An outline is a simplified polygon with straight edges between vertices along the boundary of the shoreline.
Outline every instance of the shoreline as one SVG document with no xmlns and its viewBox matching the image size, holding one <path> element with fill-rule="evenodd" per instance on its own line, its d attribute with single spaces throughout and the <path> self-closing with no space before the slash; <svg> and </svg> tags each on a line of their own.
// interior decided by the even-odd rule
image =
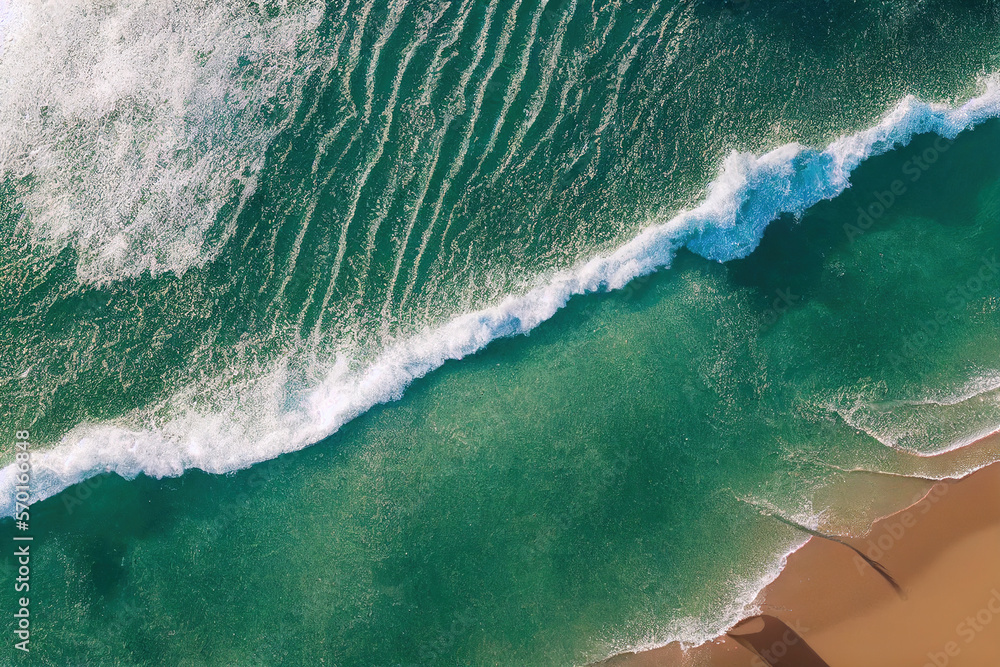
<svg viewBox="0 0 1000 667">
<path fill-rule="evenodd" d="M 750 607 L 755 611 L 709 642 L 685 649 L 677 641 L 655 649 L 619 654 L 597 664 L 608 667 L 782 667 L 786 666 L 935 667 L 991 664 L 1000 648 L 1000 431 L 968 444 L 931 457 L 899 453 L 913 476 L 878 475 L 882 503 L 894 508 L 856 533 L 813 536 L 789 555 L 779 575 L 761 590 Z M 865 561 L 866 556 L 885 569 L 886 577 Z M 806 657 L 807 648 L 815 652 L 819 662 Z M 839 493 L 849 495 L 858 489 L 845 487 Z M 890 580 L 900 584 L 898 594 Z"/>
</svg>

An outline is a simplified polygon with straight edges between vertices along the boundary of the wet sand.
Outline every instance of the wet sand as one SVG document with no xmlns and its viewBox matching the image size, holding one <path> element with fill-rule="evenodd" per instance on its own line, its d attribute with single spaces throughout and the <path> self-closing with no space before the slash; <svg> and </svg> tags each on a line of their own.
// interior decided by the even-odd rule
<svg viewBox="0 0 1000 667">
<path fill-rule="evenodd" d="M 919 501 L 876 521 L 865 535 L 837 538 L 840 542 L 815 536 L 789 557 L 784 571 L 758 596 L 759 615 L 746 619 L 716 641 L 685 651 L 675 644 L 642 653 L 617 656 L 604 664 L 617 667 L 704 666 L 723 667 L 828 665 L 832 667 L 927 667 L 1000 665 L 1000 463 L 993 463 L 959 480 L 923 481 L 925 491 Z M 996 433 L 970 446 L 934 457 L 913 457 L 912 474 L 933 474 L 950 467 L 954 470 L 995 457 L 1000 438 Z M 847 545 L 854 547 L 879 564 L 898 583 L 901 593 L 883 576 Z M 913 488 L 895 477 L 887 486 L 896 495 Z"/>
</svg>

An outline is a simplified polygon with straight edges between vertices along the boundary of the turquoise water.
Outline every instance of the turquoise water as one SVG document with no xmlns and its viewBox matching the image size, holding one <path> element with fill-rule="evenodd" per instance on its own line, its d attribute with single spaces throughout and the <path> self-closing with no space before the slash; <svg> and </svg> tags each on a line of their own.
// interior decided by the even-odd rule
<svg viewBox="0 0 1000 667">
<path fill-rule="evenodd" d="M 11 1 L 5 8 L 0 69 L 13 94 L 0 104 L 0 222 L 9 241 L 0 255 L 4 290 L 2 420 L 32 433 L 34 494 L 33 626 L 31 664 L 580 664 L 637 646 L 710 637 L 733 619 L 803 537 L 765 515 L 776 511 L 810 525 L 823 522 L 823 490 L 857 469 L 893 470 L 895 449 L 935 452 L 1000 424 L 996 335 L 1000 228 L 996 63 L 999 12 L 991 5 L 862 3 L 661 3 L 646 7 L 574 3 L 212 4 L 79 3 L 61 8 Z M 12 582 L 17 564 L 8 553 L 0 570 Z"/>
</svg>

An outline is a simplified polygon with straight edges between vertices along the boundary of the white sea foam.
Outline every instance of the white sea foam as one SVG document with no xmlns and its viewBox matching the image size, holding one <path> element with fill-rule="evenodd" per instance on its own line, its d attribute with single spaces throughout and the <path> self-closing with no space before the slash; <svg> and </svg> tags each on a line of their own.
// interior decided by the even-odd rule
<svg viewBox="0 0 1000 667">
<path fill-rule="evenodd" d="M 956 108 L 927 104 L 910 97 L 903 100 L 874 127 L 840 138 L 821 151 L 791 143 L 760 156 L 742 153 L 729 156 L 701 205 L 665 221 L 656 221 L 618 249 L 542 279 L 535 288 L 487 308 L 465 315 L 387 348 L 373 363 L 359 370 L 346 358 L 332 362 L 325 379 L 306 391 L 292 391 L 285 366 L 281 364 L 254 381 L 220 390 L 212 399 L 213 409 L 200 408 L 195 389 L 180 393 L 155 410 L 139 411 L 112 423 L 82 424 L 68 432 L 59 444 L 34 454 L 33 499 L 43 499 L 74 483 L 108 470 L 129 478 L 144 473 L 157 477 L 178 475 L 191 467 L 218 473 L 239 469 L 319 441 L 376 404 L 398 399 L 411 382 L 451 360 L 475 353 L 496 338 L 526 333 L 550 317 L 574 295 L 619 288 L 633 279 L 669 265 L 679 247 L 686 246 L 706 257 L 721 261 L 747 256 L 758 244 L 768 223 L 783 213 L 800 214 L 819 201 L 835 196 L 849 186 L 850 172 L 866 159 L 905 144 L 918 134 L 934 132 L 950 138 L 982 121 L 1000 115 L 1000 86 L 986 81 L 983 94 Z M 10 515 L 15 469 L 9 466 L 0 471 L 0 495 L 3 513 Z"/>
<path fill-rule="evenodd" d="M 637 643 L 632 636 L 621 640 L 612 637 L 607 640 L 608 652 L 604 659 L 627 652 L 649 651 L 677 642 L 684 648 L 695 647 L 717 638 L 740 621 L 763 611 L 760 605 L 760 593 L 774 581 L 784 569 L 790 556 L 808 543 L 811 538 L 796 531 L 794 537 L 783 545 L 774 559 L 766 563 L 756 572 L 729 581 L 728 585 L 733 594 L 731 600 L 713 610 L 709 616 L 688 616 L 670 620 L 665 626 L 657 627 Z M 816 530 L 822 522 L 822 514 L 813 510 L 811 505 L 791 512 L 784 511 L 766 499 L 753 496 L 737 498 L 755 507 L 763 514 L 781 516 L 800 525 Z"/>
<path fill-rule="evenodd" d="M 5 39 L 6 29 L 5 25 L 8 19 L 9 9 L 9 4 L 8 0 L 0 0 L 0 57 L 2 57 L 3 53 Z"/>
<path fill-rule="evenodd" d="M 960 386 L 944 391 L 937 391 L 913 400 L 881 401 L 856 398 L 844 405 L 832 404 L 828 408 L 838 414 L 845 423 L 865 433 L 888 447 L 921 457 L 931 457 L 966 446 L 997 431 L 1000 426 L 1000 375 L 995 371 L 986 371 Z"/>
<path fill-rule="evenodd" d="M 15 180 L 18 201 L 24 208 L 32 241 L 56 251 L 72 244 L 78 254 L 77 276 L 82 282 L 101 283 L 144 273 L 178 272 L 211 259 L 228 237 L 224 218 L 231 219 L 251 194 L 267 148 L 281 128 L 279 109 L 295 109 L 307 73 L 318 64 L 307 48 L 325 10 L 321 0 L 282 1 L 280 11 L 238 0 L 0 0 L 0 178 Z"/>
<path fill-rule="evenodd" d="M 695 617 L 684 617 L 673 620 L 665 627 L 649 634 L 638 643 L 630 639 L 620 642 L 612 639 L 607 642 L 610 647 L 604 659 L 627 652 L 640 652 L 653 650 L 677 642 L 686 649 L 701 645 L 717 638 L 740 621 L 764 611 L 759 604 L 760 593 L 776 579 L 785 568 L 788 558 L 808 543 L 811 538 L 798 536 L 785 551 L 758 574 L 751 577 L 728 582 L 735 594 L 731 602 L 718 608 L 713 618 Z"/>
</svg>

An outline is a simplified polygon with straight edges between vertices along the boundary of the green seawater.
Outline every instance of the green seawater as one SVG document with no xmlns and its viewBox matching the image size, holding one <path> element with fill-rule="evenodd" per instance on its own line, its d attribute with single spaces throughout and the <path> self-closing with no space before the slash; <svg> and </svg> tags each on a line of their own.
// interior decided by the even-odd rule
<svg viewBox="0 0 1000 667">
<path fill-rule="evenodd" d="M 103 2 L 51 17 L 43 3 L 20 2 L 1 24 L 0 71 L 14 92 L 0 108 L 0 187 L 1 350 L 0 419 L 8 428 L 2 463 L 14 461 L 14 430 L 30 429 L 34 456 L 76 444 L 122 457 L 88 471 L 94 475 L 31 506 L 31 653 L 15 651 L 12 615 L 6 614 L 3 664 L 181 665 L 582 665 L 637 646 L 710 637 L 729 623 L 804 536 L 768 514 L 822 521 L 824 490 L 864 470 L 898 472 L 898 449 L 931 453 L 1000 424 L 1000 264 L 1000 122 L 988 121 L 948 142 L 933 134 L 861 163 L 844 194 L 773 222 L 752 254 L 720 264 L 681 248 L 670 266 L 608 293 L 579 295 L 526 336 L 499 338 L 476 354 L 446 363 L 305 449 L 295 440 L 302 397 L 336 373 L 357 373 L 398 341 L 528 289 L 551 272 L 614 249 L 653 222 L 698 203 L 731 150 L 760 153 L 794 140 L 815 147 L 871 126 L 905 94 L 956 105 L 982 92 L 999 59 L 1000 11 L 995 3 L 751 2 L 722 3 L 220 3 L 186 7 Z M 33 16 L 106 30 L 32 43 Z M 282 456 L 254 455 L 274 432 L 290 437 Z M 14 582 L 19 563 L 5 547 L 0 582 Z M 96 66 L 103 52 L 120 64 L 120 74 Z M 142 83 L 183 91 L 160 100 Z M 13 613 L 18 595 L 4 583 L 3 605 Z M 5 518 L 0 538 L 7 545 L 19 530 Z"/>
</svg>

